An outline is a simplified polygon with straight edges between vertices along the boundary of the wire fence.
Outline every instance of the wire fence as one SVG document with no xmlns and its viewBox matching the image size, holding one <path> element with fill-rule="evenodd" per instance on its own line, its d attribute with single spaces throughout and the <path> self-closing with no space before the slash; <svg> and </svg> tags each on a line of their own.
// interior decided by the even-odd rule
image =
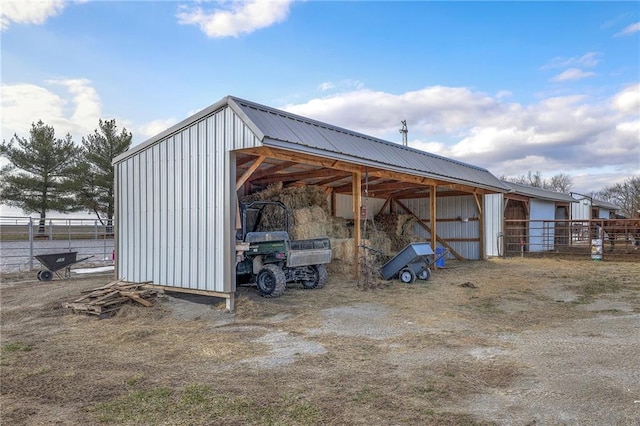
<svg viewBox="0 0 640 426">
<path fill-rule="evenodd" d="M 86 267 L 112 265 L 114 261 L 114 251 L 113 226 L 105 221 L 86 219 L 61 219 L 53 218 L 42 220 L 37 218 L 21 217 L 0 217 L 0 272 L 4 273 L 38 269 L 43 267 L 35 256 L 47 254 L 77 252 L 78 258 L 92 256 L 81 264 Z"/>
<path fill-rule="evenodd" d="M 640 219 L 594 219 L 592 220 L 505 220 L 504 232 L 497 237 L 497 244 L 500 255 L 506 257 L 548 256 L 549 255 L 590 257 L 595 260 L 640 260 Z"/>
</svg>

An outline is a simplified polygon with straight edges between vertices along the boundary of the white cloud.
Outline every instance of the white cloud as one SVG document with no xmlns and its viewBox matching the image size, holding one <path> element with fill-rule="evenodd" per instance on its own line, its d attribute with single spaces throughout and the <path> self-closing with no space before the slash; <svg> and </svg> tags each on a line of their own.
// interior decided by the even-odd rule
<svg viewBox="0 0 640 426">
<path fill-rule="evenodd" d="M 196 25 L 208 36 L 213 38 L 238 37 L 244 34 L 249 34 L 259 29 L 264 28 L 283 21 L 287 18 L 293 0 L 249 0 L 245 1 L 220 1 L 216 2 L 219 7 L 210 12 L 204 10 L 201 6 L 181 5 L 177 14 L 179 24 Z"/>
<path fill-rule="evenodd" d="M 49 86 L 66 88 L 61 94 L 48 88 L 32 84 L 5 84 L 1 85 L 2 111 L 2 140 L 10 140 L 14 133 L 24 137 L 28 135 L 32 123 L 42 120 L 46 124 L 53 126 L 58 136 L 70 133 L 77 142 L 96 127 L 101 115 L 101 104 L 99 96 L 89 80 L 83 79 L 69 79 L 65 80 L 51 80 L 46 82 Z"/>
<path fill-rule="evenodd" d="M 387 134 L 397 135 L 401 120 L 408 120 L 410 132 L 417 130 L 424 134 L 433 134 L 453 132 L 462 127 L 474 125 L 474 117 L 483 112 L 484 116 L 499 115 L 500 109 L 504 107 L 495 99 L 487 95 L 464 88 L 437 86 L 432 86 L 427 88 L 398 95 L 364 89 L 350 91 L 322 98 L 313 99 L 304 104 L 288 105 L 282 108 L 294 113 L 349 128 L 353 128 L 370 135 L 383 137 Z"/>
<path fill-rule="evenodd" d="M 628 175 L 637 170 L 640 156 L 640 139 L 638 114 L 640 85 L 622 89 L 609 99 L 593 99 L 584 95 L 558 96 L 546 98 L 532 104 L 509 103 L 497 95 L 493 97 L 467 88 L 434 86 L 415 91 L 397 94 L 361 89 L 310 100 L 304 104 L 288 105 L 282 109 L 401 144 L 400 120 L 407 119 L 409 132 L 409 146 L 487 168 L 496 175 L 517 176 L 531 170 L 540 170 L 546 178 L 558 173 L 577 173 L 589 169 L 590 174 L 611 173 L 612 169 Z M 575 186 L 576 191 L 599 190 L 601 186 Z M 589 181 L 585 180 L 580 183 L 586 185 Z"/>
<path fill-rule="evenodd" d="M 631 35 L 635 33 L 640 32 L 640 22 L 636 22 L 636 23 L 630 25 L 626 27 L 621 31 L 615 34 L 615 36 L 626 36 Z"/>
<path fill-rule="evenodd" d="M 542 66 L 541 69 L 552 69 L 556 68 L 577 67 L 586 67 L 588 68 L 596 66 L 600 61 L 600 53 L 596 52 L 588 52 L 582 56 L 568 57 L 570 58 L 562 57 L 557 57 L 551 60 L 549 63 Z"/>
<path fill-rule="evenodd" d="M 570 68 L 551 78 L 550 81 L 558 82 L 574 80 L 577 80 L 590 77 L 597 75 L 592 72 L 586 72 L 581 70 L 577 68 Z"/>
<path fill-rule="evenodd" d="M 636 84 L 628 87 L 624 89 L 616 95 L 613 99 L 613 106 L 619 111 L 625 113 L 633 113 L 640 117 L 640 84 Z"/>
<path fill-rule="evenodd" d="M 166 130 L 178 122 L 178 120 L 174 118 L 168 118 L 166 119 L 159 119 L 140 125 L 137 129 L 137 133 L 144 137 L 141 139 L 137 139 L 141 142 L 146 139 L 150 138 Z"/>
<path fill-rule="evenodd" d="M 0 29 L 3 31 L 7 30 L 12 22 L 20 24 L 42 24 L 49 18 L 58 15 L 65 7 L 65 1 L 59 0 L 2 0 L 0 15 Z"/>
</svg>

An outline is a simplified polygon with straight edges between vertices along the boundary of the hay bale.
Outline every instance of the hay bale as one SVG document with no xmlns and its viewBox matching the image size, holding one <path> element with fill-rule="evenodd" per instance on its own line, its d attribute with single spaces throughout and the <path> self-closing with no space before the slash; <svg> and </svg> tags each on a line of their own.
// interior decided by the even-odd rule
<svg viewBox="0 0 640 426">
<path fill-rule="evenodd" d="M 314 222 L 318 222 L 323 223 L 327 222 L 327 215 L 323 209 L 318 206 L 314 206 L 309 209 L 310 211 L 311 220 Z"/>
<path fill-rule="evenodd" d="M 329 223 L 327 229 L 327 233 L 329 237 L 336 238 L 347 238 L 351 237 L 350 229 L 347 225 L 347 220 L 342 217 L 335 217 L 329 216 L 328 219 Z"/>
</svg>

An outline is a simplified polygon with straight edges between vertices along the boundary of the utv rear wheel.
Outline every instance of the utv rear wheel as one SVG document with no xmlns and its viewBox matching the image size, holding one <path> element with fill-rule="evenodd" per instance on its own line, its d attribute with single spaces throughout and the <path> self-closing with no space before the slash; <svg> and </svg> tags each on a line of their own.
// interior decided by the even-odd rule
<svg viewBox="0 0 640 426">
<path fill-rule="evenodd" d="M 323 288 L 328 280 L 328 275 L 325 264 L 315 265 L 309 267 L 313 279 L 302 281 L 302 284 L 305 289 L 310 289 Z"/>
<path fill-rule="evenodd" d="M 264 297 L 273 298 L 281 296 L 284 292 L 286 288 L 286 278 L 282 269 L 276 265 L 272 264 L 267 264 L 259 272 L 256 280 L 259 292 Z"/>
</svg>

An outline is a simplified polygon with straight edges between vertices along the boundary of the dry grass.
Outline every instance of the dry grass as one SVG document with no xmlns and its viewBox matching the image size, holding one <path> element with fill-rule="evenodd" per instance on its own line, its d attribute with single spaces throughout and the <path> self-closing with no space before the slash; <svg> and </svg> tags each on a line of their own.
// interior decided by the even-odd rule
<svg viewBox="0 0 640 426">
<path fill-rule="evenodd" d="M 152 425 L 203 424 L 360 425 L 407 424 L 469 425 L 493 423 L 465 409 L 468 398 L 508 391 L 531 372 L 524 365 L 500 355 L 513 349 L 513 343 L 497 337 L 557 327 L 576 319 L 592 318 L 599 313 L 580 308 L 590 302 L 604 297 L 639 308 L 638 264 L 534 259 L 479 262 L 449 262 L 446 269 L 436 272 L 431 281 L 408 285 L 395 281 L 365 292 L 351 279 L 333 275 L 324 290 L 288 289 L 280 299 L 262 299 L 250 287 L 238 290 L 236 314 L 225 313 L 219 300 L 209 299 L 210 305 L 164 297 L 153 309 L 129 305 L 113 318 L 102 320 L 69 313 L 59 307 L 85 290 L 111 281 L 109 276 L 42 283 L 5 276 L 2 283 L 1 388 L 1 417 L 8 424 L 145 424 Z M 571 301 L 559 301 L 566 292 L 575 295 Z M 471 281 L 477 288 L 460 287 Z"/>
</svg>

